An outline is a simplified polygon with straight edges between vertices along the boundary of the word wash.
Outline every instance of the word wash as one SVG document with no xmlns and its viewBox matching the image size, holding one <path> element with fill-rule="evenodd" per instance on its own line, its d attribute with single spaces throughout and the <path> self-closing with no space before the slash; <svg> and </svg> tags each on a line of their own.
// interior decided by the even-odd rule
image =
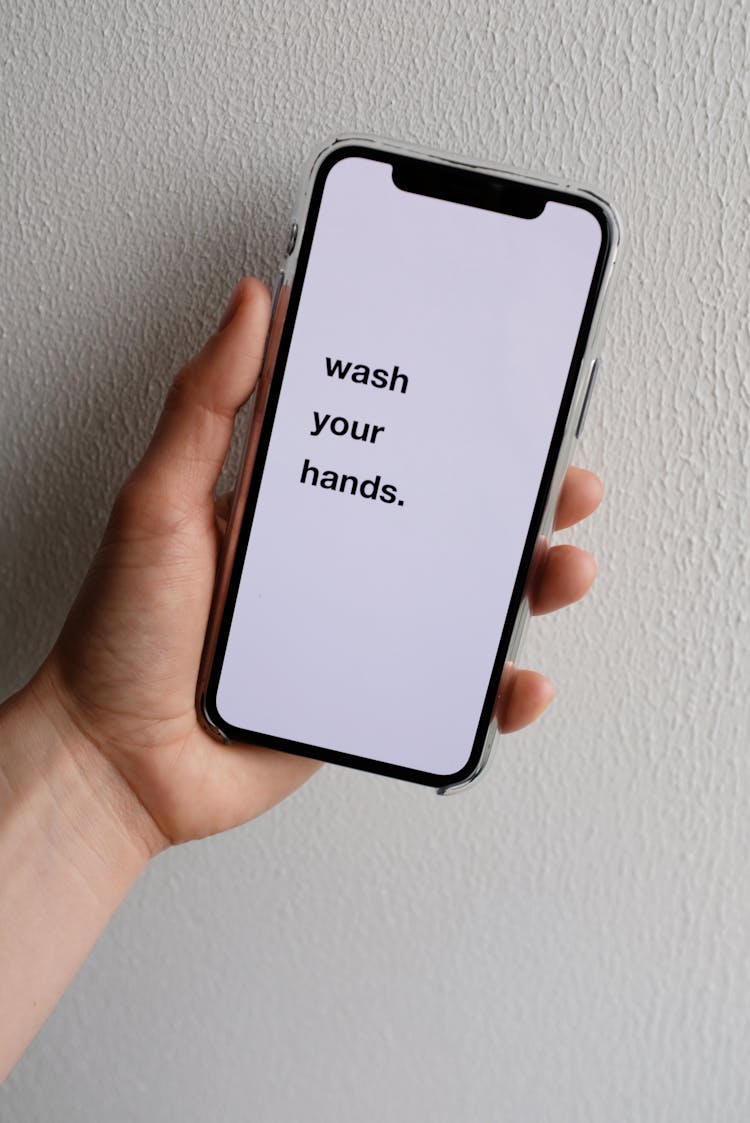
<svg viewBox="0 0 750 1123">
<path fill-rule="evenodd" d="M 364 479 L 354 475 L 320 468 L 305 458 L 299 483 L 386 503 L 404 506 L 404 499 L 399 497 L 396 485 L 383 482 L 380 474 Z M 403 394 L 408 390 L 408 377 L 395 365 L 391 371 L 331 358 L 325 356 L 326 372 L 328 378 Z M 387 428 L 368 420 L 352 419 L 314 410 L 309 436 L 346 438 L 368 444 L 375 444 Z"/>
</svg>

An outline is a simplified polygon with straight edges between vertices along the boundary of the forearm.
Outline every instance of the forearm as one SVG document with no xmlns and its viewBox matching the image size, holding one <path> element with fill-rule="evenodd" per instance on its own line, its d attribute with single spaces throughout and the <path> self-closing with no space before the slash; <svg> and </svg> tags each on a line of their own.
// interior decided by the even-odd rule
<svg viewBox="0 0 750 1123">
<path fill-rule="evenodd" d="M 87 743 L 48 688 L 43 671 L 33 683 L 0 707 L 0 1081 L 4 1078 L 57 1002 L 110 917 L 147 862 L 150 850 L 138 832 L 138 809 L 129 803 L 131 797 L 95 748 Z"/>
</svg>

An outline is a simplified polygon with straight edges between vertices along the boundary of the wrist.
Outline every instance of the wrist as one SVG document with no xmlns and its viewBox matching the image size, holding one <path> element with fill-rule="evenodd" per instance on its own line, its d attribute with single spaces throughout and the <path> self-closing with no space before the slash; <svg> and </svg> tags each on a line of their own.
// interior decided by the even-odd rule
<svg viewBox="0 0 750 1123">
<path fill-rule="evenodd" d="M 0 766 L 4 798 L 11 800 L 15 808 L 36 820 L 35 827 L 44 831 L 61 861 L 72 861 L 94 889 L 126 885 L 135 880 L 150 858 L 166 847 L 166 840 L 122 776 L 76 724 L 48 660 L 26 686 L 3 705 L 1 721 Z"/>
<path fill-rule="evenodd" d="M 0 1021 L 0 1082 L 41 1025 L 155 849 L 144 811 L 105 759 L 77 728 L 45 666 L 24 689 L 0 706 L 0 989 L 3 999 Z"/>
</svg>

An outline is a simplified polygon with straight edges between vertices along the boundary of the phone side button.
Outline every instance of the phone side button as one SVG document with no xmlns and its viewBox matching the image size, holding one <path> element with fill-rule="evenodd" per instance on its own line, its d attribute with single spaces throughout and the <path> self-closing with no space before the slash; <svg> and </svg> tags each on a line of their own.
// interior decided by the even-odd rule
<svg viewBox="0 0 750 1123">
<path fill-rule="evenodd" d="M 599 366 L 599 359 L 597 356 L 593 361 L 587 387 L 582 405 L 580 414 L 575 433 L 576 440 L 580 438 L 582 433 L 591 397 Z"/>
<path fill-rule="evenodd" d="M 273 317 L 281 290 L 285 277 L 283 270 L 279 270 L 276 276 L 272 290 L 271 305 L 271 320 Z"/>
</svg>

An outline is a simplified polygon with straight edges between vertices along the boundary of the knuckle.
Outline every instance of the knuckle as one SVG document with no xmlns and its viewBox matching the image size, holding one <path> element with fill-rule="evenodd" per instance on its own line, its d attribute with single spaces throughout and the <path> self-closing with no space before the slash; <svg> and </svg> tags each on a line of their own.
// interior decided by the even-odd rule
<svg viewBox="0 0 750 1123">
<path fill-rule="evenodd" d="M 120 489 L 115 499 L 108 529 L 114 537 L 130 539 L 160 537 L 173 534 L 186 521 L 187 513 L 174 499 L 159 479 L 151 473 L 136 470 Z"/>
<path fill-rule="evenodd" d="M 194 370 L 191 359 L 180 368 L 167 390 L 164 405 L 165 412 L 181 408 L 188 404 L 194 391 Z"/>
</svg>

